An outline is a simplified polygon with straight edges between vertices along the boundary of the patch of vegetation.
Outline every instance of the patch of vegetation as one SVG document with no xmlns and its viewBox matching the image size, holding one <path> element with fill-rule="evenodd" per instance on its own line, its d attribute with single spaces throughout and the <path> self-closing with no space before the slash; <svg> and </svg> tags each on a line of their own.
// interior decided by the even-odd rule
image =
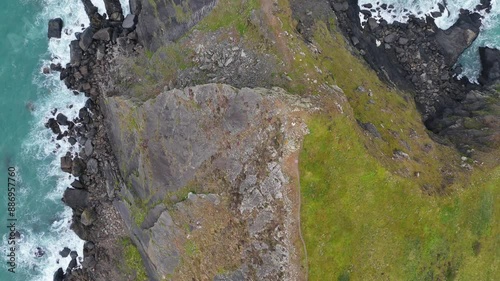
<svg viewBox="0 0 500 281">
<path fill-rule="evenodd" d="M 131 204 L 131 214 L 137 226 L 140 227 L 148 213 L 151 208 L 148 205 L 146 200 L 139 199 L 139 197 L 135 195 L 135 199 L 133 204 Z"/>
<path fill-rule="evenodd" d="M 200 250 L 199 249 L 195 242 L 191 240 L 188 240 L 184 245 L 184 250 L 186 254 L 188 257 L 192 257 L 199 253 Z"/>
<path fill-rule="evenodd" d="M 260 7 L 259 0 L 238 1 L 228 0 L 219 0 L 217 5 L 209 15 L 197 24 L 196 29 L 203 31 L 215 31 L 227 27 L 235 27 L 239 31 L 240 35 L 246 34 L 249 26 L 248 21 L 251 11 Z"/>
<path fill-rule="evenodd" d="M 325 115 L 314 116 L 309 123 L 311 133 L 305 140 L 300 162 L 301 186 L 303 201 L 302 216 L 303 228 L 309 256 L 310 280 L 331 280 L 331 276 L 338 276 L 339 281 L 349 275 L 351 280 L 371 280 L 381 278 L 400 280 L 450 280 L 454 278 L 465 280 L 493 280 L 499 273 L 499 256 L 500 230 L 494 218 L 500 216 L 500 208 L 494 204 L 495 198 L 499 198 L 500 168 L 493 173 L 479 172 L 466 190 L 444 197 L 430 197 L 422 194 L 416 182 L 390 173 L 366 149 L 361 139 L 352 128 L 352 122 L 344 117 Z M 475 241 L 481 241 L 481 250 L 477 256 L 474 252 Z"/>
<path fill-rule="evenodd" d="M 129 238 L 125 238 L 121 241 L 123 248 L 123 256 L 125 260 L 125 263 L 121 265 L 123 271 L 128 275 L 133 276 L 131 280 L 142 281 L 147 281 L 148 279 L 146 272 L 141 255 L 136 247 Z"/>
</svg>

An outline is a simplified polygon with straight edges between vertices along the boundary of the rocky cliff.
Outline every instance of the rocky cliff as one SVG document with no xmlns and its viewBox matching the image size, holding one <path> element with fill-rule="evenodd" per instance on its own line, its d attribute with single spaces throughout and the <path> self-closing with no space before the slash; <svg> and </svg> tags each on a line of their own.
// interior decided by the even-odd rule
<svg viewBox="0 0 500 281">
<path fill-rule="evenodd" d="M 317 265 L 308 263 L 300 225 L 299 153 L 318 161 L 305 168 L 309 191 L 306 196 L 316 198 L 310 208 L 330 209 L 330 202 L 343 196 L 320 200 L 329 192 L 343 186 L 352 187 L 351 170 L 361 169 L 359 159 L 377 158 L 377 172 L 371 171 L 359 179 L 371 179 L 379 173 L 410 182 L 427 194 L 447 194 L 448 188 L 465 178 L 460 169 L 471 170 L 481 162 L 467 158 L 477 156 L 474 147 L 487 150 L 499 144 L 498 99 L 496 90 L 470 89 L 452 77 L 451 60 L 470 44 L 477 31 L 473 15 L 467 13 L 449 33 L 438 31 L 433 23 L 414 19 L 407 25 L 390 25 L 367 22 L 369 29 L 360 30 L 355 1 L 251 1 L 183 1 L 131 0 L 132 15 L 124 15 L 117 1 L 105 0 L 108 17 L 99 14 L 90 0 L 82 0 L 92 25 L 71 44 L 71 63 L 61 70 L 61 79 L 71 88 L 82 92 L 90 98 L 77 119 L 67 123 L 61 118 L 49 120 L 48 126 L 61 138 L 68 137 L 81 146 L 81 152 L 61 158 L 62 169 L 80 178 L 64 193 L 64 200 L 74 211 L 72 227 L 85 243 L 83 269 L 68 268 L 65 280 L 307 280 L 309 268 Z M 450 138 L 455 145 L 467 144 L 467 157 L 457 158 L 457 152 L 432 141 L 427 133 L 434 137 Z M 497 53 L 488 51 L 481 56 L 487 61 L 483 79 L 497 79 L 498 62 L 486 58 Z M 391 88 L 395 86 L 412 91 L 428 126 L 435 134 L 425 131 L 410 96 Z M 315 123 L 317 143 L 302 151 L 302 141 L 309 132 L 307 122 Z M 336 151 L 323 160 L 323 152 L 343 144 L 349 156 L 347 164 L 335 158 L 343 153 Z M 355 56 L 364 57 L 386 84 L 377 79 Z M 451 54 L 435 52 L 450 42 L 460 39 Z M 320 218 L 306 217 L 320 225 L 327 219 L 345 219 L 329 213 Z M 322 232 L 321 237 L 305 237 L 310 240 L 334 238 L 331 233 Z M 336 23 L 345 29 L 350 44 L 336 30 Z M 316 195 L 317 188 L 325 182 L 331 186 Z M 320 248 L 312 256 L 332 255 Z M 348 230 L 357 226 L 355 221 L 345 224 Z M 364 207 L 356 200 L 354 213 Z M 324 244 L 312 242 L 310 246 L 322 248 Z M 354 149 L 361 141 L 366 150 Z M 376 39 L 385 45 L 378 48 Z"/>
<path fill-rule="evenodd" d="M 172 0 L 168 1 L 158 0 L 130 0 L 131 14 L 138 15 L 137 22 L 137 33 L 139 41 L 147 48 L 154 51 L 161 46 L 178 39 L 182 36 L 192 27 L 211 11 L 216 4 L 218 0 Z"/>
<path fill-rule="evenodd" d="M 105 97 L 105 115 L 110 129 L 110 137 L 126 186 L 119 194 L 120 200 L 116 205 L 143 257 L 151 280 L 163 280 L 168 277 L 174 280 L 298 280 L 304 279 L 300 263 L 299 224 L 297 194 L 297 155 L 303 135 L 308 131 L 301 116 L 312 107 L 309 99 L 291 97 L 280 89 L 238 89 L 222 84 L 209 84 L 178 90 L 167 91 L 140 105 L 120 96 Z"/>
</svg>

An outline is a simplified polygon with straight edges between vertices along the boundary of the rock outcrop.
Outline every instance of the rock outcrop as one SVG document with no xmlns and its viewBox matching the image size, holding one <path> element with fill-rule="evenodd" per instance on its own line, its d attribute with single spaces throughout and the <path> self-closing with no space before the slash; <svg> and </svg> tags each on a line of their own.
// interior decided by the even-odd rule
<svg viewBox="0 0 500 281">
<path fill-rule="evenodd" d="M 119 95 L 105 98 L 107 122 L 111 125 L 110 139 L 127 187 L 121 191 L 117 206 L 145 261 L 151 280 L 161 280 L 167 276 L 198 276 L 202 279 L 211 280 L 224 277 L 217 275 L 216 268 L 227 267 L 242 280 L 298 280 L 299 265 L 296 261 L 297 250 L 292 243 L 298 233 L 297 215 L 294 211 L 292 175 L 288 173 L 287 162 L 299 150 L 302 136 L 308 132 L 299 114 L 310 109 L 309 100 L 289 96 L 279 89 L 237 89 L 223 84 L 209 84 L 184 89 L 167 91 L 139 106 Z M 203 263 L 199 271 L 188 271 L 194 257 Z"/>
<path fill-rule="evenodd" d="M 481 75 L 479 81 L 485 85 L 489 85 L 499 81 L 500 79 L 500 50 L 486 47 L 480 47 L 479 52 L 481 61 L 482 69 Z"/>
<path fill-rule="evenodd" d="M 495 116 L 495 108 L 498 98 L 496 92 L 470 83 L 467 79 L 457 80 L 458 70 L 454 66 L 458 58 L 477 38 L 481 24 L 481 18 L 478 12 L 462 11 L 456 23 L 447 30 L 442 30 L 437 27 L 432 17 L 429 16 L 424 20 L 408 14 L 408 23 L 395 22 L 389 25 L 385 20 L 378 21 L 365 12 L 361 11 L 355 0 L 332 0 L 330 2 L 339 19 L 339 24 L 357 51 L 384 80 L 397 87 L 414 93 L 414 98 L 427 128 L 442 138 L 440 141 L 453 144 L 465 153 L 472 147 L 487 149 L 498 145 L 496 130 L 500 129 L 497 122 L 489 122 L 491 116 Z M 482 52 L 483 73 L 481 79 L 483 84 L 496 79 L 495 54 L 490 50 Z M 362 26 L 359 20 L 361 14 L 365 20 Z"/>
<path fill-rule="evenodd" d="M 57 18 L 55 19 L 51 19 L 48 24 L 48 38 L 61 38 L 61 33 L 63 26 L 63 22 L 61 18 Z"/>
<path fill-rule="evenodd" d="M 193 0 L 187 1 L 175 0 L 171 1 L 149 0 L 130 0 L 131 14 L 138 15 L 137 32 L 139 42 L 144 45 L 147 49 L 154 50 L 168 42 L 174 41 L 178 39 L 212 10 L 218 1 L 216 0 Z"/>
</svg>

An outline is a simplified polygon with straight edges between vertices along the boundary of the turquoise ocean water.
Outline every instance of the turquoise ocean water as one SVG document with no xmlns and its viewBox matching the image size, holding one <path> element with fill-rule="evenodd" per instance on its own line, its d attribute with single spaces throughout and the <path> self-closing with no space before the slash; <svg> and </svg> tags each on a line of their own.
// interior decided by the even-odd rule
<svg viewBox="0 0 500 281">
<path fill-rule="evenodd" d="M 68 151 L 77 152 L 79 148 L 73 147 L 64 140 L 57 141 L 52 133 L 44 125 L 52 116 L 51 111 L 55 109 L 72 119 L 77 116 L 79 110 L 87 99 L 81 94 L 76 96 L 59 81 L 59 73 L 43 74 L 42 69 L 52 63 L 60 63 L 64 66 L 69 60 L 69 42 L 74 39 L 74 33 L 82 30 L 81 25 L 87 26 L 88 20 L 80 0 L 14 0 L 5 2 L 0 12 L 0 103 L 0 225 L 5 225 L 0 230 L 0 281 L 52 280 L 53 274 L 60 266 L 65 270 L 70 260 L 59 255 L 59 251 L 65 246 L 77 251 L 82 256 L 83 242 L 69 229 L 72 211 L 61 202 L 62 192 L 75 179 L 60 170 L 60 158 Z M 15 254 L 16 258 L 15 273 L 9 273 L 8 256 L 11 252 L 9 243 L 8 214 L 8 167 L 15 168 L 16 207 L 15 218 L 16 229 L 22 236 L 16 240 Z M 49 18 L 62 17 L 64 24 L 62 39 L 47 39 L 47 23 Z M 102 0 L 93 0 L 101 13 L 105 12 Z M 38 246 L 46 253 L 41 257 L 35 257 Z M 128 0 L 124 0 L 124 12 L 128 12 Z"/>
<path fill-rule="evenodd" d="M 56 141 L 50 131 L 44 127 L 44 123 L 52 116 L 50 111 L 56 108 L 71 118 L 77 115 L 78 110 L 85 102 L 83 95 L 75 96 L 58 80 L 58 73 L 46 75 L 41 73 L 42 68 L 52 62 L 66 64 L 69 60 L 69 43 L 74 37 L 74 32 L 81 30 L 80 24 L 87 25 L 87 20 L 80 0 L 13 0 L 4 2 L 0 14 L 0 107 L 0 226 L 0 238 L 0 281 L 52 280 L 53 273 L 60 267 L 65 269 L 70 260 L 59 257 L 58 252 L 65 246 L 78 251 L 81 257 L 83 243 L 69 228 L 71 216 L 71 211 L 60 202 L 63 191 L 72 182 L 72 178 L 60 170 L 59 159 L 67 150 L 78 151 L 77 147 L 72 147 L 64 141 Z M 494 7 L 490 15 L 486 15 L 486 25 L 474 46 L 465 53 L 461 60 L 469 77 L 474 80 L 479 71 L 477 46 L 487 45 L 493 47 L 500 47 L 500 37 L 499 0 L 492 0 Z M 16 240 L 16 273 L 9 272 L 8 257 L 9 252 L 7 220 L 8 167 L 14 167 L 16 171 L 16 229 L 21 233 L 21 238 Z M 65 23 L 63 39 L 48 40 L 46 35 L 48 19 L 61 16 Z M 394 0 L 385 2 L 426 11 L 430 11 L 437 1 L 431 0 L 412 1 Z M 462 7 L 469 8 L 475 6 L 480 0 L 472 1 L 447 0 L 451 13 Z M 453 23 L 453 15 L 439 22 L 440 26 L 445 28 Z M 104 13 L 104 6 L 102 1 L 93 0 L 94 4 Z M 41 257 L 35 257 L 37 246 L 46 253 Z M 122 0 L 126 11 L 128 11 L 128 0 Z"/>
</svg>

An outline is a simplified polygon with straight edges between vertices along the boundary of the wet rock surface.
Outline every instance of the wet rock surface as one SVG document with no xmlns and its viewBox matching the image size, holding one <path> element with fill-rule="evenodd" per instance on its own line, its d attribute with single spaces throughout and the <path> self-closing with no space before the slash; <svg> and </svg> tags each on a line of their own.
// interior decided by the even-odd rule
<svg viewBox="0 0 500 281">
<path fill-rule="evenodd" d="M 446 143 L 450 142 L 464 152 L 472 146 L 487 150 L 498 145 L 496 134 L 499 128 L 485 121 L 486 116 L 495 116 L 495 106 L 498 102 L 497 93 L 494 89 L 472 84 L 465 79 L 457 80 L 456 76 L 461 71 L 453 67 L 460 54 L 473 43 L 479 33 L 481 18 L 477 12 L 462 11 L 457 22 L 447 30 L 441 30 L 435 25 L 433 17 L 428 16 L 425 21 L 409 14 L 407 23 L 396 22 L 389 24 L 382 19 L 379 23 L 366 14 L 363 26 L 359 21 L 360 10 L 356 1 L 331 0 L 330 3 L 336 12 L 340 26 L 348 38 L 355 38 L 357 51 L 378 73 L 381 78 L 396 87 L 414 93 L 414 98 L 427 128 L 442 138 L 440 142 Z M 482 56 L 487 58 L 482 61 L 484 71 L 480 81 L 495 80 L 495 59 L 491 56 Z M 469 123 L 467 117 L 476 120 L 474 129 L 464 125 Z M 485 98 L 472 102 L 470 98 L 478 93 Z M 339 3 L 348 4 L 348 9 L 338 9 Z M 476 130 L 483 131 L 479 135 Z"/>
</svg>

